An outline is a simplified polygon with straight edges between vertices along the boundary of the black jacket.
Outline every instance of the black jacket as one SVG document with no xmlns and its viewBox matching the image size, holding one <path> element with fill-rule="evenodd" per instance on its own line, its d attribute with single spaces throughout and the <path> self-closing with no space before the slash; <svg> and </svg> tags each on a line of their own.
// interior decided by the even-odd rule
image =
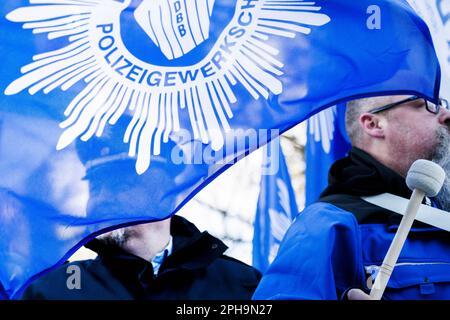
<svg viewBox="0 0 450 320">
<path fill-rule="evenodd" d="M 387 192 L 408 199 L 411 197 L 412 192 L 406 184 L 405 178 L 401 176 L 391 169 L 383 165 L 369 154 L 358 148 L 353 147 L 348 156 L 335 162 L 330 169 L 328 181 L 328 187 L 321 193 L 319 201 L 330 203 L 342 209 L 352 212 L 355 216 L 359 224 L 382 223 L 392 226 L 398 225 L 402 217 L 398 214 L 365 201 L 360 197 L 376 195 Z M 415 220 L 414 227 L 421 228 L 429 228 L 429 226 Z"/>
<path fill-rule="evenodd" d="M 211 299 L 215 300 L 226 299 L 235 299 L 239 300 L 250 299 L 261 277 L 260 273 L 256 269 L 237 260 L 223 255 L 227 248 L 225 244 L 206 232 L 201 233 L 194 225 L 182 217 L 174 216 L 171 222 L 171 232 L 173 239 L 173 250 L 160 267 L 158 275 L 154 277 L 152 264 L 115 246 L 106 245 L 95 238 L 85 246 L 98 253 L 98 257 L 94 260 L 79 261 L 67 264 L 33 282 L 23 294 L 22 299 L 63 299 L 92 300 L 97 299 L 180 300 Z M 67 274 L 68 266 L 75 265 L 80 268 L 81 282 L 81 289 L 69 289 L 66 283 L 71 273 Z"/>
</svg>

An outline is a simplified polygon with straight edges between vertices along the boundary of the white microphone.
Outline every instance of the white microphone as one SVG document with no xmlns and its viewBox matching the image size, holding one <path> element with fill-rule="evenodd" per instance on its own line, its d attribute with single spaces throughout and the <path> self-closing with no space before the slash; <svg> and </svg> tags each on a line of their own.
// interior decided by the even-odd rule
<svg viewBox="0 0 450 320">
<path fill-rule="evenodd" d="M 442 187 L 446 176 L 444 170 L 438 165 L 431 161 L 421 159 L 414 162 L 408 172 L 406 179 L 406 184 L 413 192 L 405 212 L 398 229 L 381 266 L 370 293 L 370 297 L 375 300 L 380 300 L 384 292 L 399 256 L 405 241 L 413 223 L 424 196 L 433 197 L 437 195 Z"/>
</svg>

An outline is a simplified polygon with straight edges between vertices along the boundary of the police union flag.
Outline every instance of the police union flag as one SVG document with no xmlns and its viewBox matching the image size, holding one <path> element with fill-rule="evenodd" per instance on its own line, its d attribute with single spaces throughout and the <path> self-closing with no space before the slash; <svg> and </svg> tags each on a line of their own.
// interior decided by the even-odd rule
<svg viewBox="0 0 450 320">
<path fill-rule="evenodd" d="M 279 138 L 268 143 L 269 149 L 264 152 L 263 164 L 259 195 L 254 225 L 253 246 L 252 256 L 253 266 L 264 273 L 275 258 L 284 235 L 299 212 L 285 158 L 280 145 Z M 272 167 L 278 169 L 267 172 L 266 167 Z M 269 151 L 276 151 L 275 155 Z"/>
<path fill-rule="evenodd" d="M 305 161 L 306 165 L 305 174 L 305 207 L 315 202 L 320 198 L 320 193 L 328 186 L 328 173 L 331 166 L 335 161 L 340 159 L 347 155 L 351 148 L 350 140 L 346 132 L 345 123 L 345 117 L 346 103 L 341 104 L 328 108 L 314 115 L 307 120 L 307 141 L 305 147 Z"/>
<path fill-rule="evenodd" d="M 112 229 L 140 222 L 161 220 L 174 214 L 201 189 L 231 164 L 298 123 L 321 110 L 351 98 L 396 93 L 420 95 L 434 101 L 439 97 L 440 69 L 428 28 L 404 0 L 316 0 L 236 0 L 3 0 L 0 5 L 0 178 L 0 283 L 3 297 L 18 298 L 30 282 L 60 265 L 81 246 L 95 236 Z"/>
</svg>

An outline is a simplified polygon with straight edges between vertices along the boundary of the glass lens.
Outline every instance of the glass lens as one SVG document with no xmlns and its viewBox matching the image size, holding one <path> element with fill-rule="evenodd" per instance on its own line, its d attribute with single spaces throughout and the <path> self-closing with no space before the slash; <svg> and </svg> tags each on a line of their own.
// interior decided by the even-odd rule
<svg viewBox="0 0 450 320">
<path fill-rule="evenodd" d="M 437 114 L 439 110 L 439 106 L 432 102 L 428 101 L 426 101 L 427 110 L 432 113 Z"/>
<path fill-rule="evenodd" d="M 449 108 L 449 102 L 445 99 L 440 99 L 440 104 L 442 109 L 443 108 L 449 110 L 450 106 Z"/>
</svg>

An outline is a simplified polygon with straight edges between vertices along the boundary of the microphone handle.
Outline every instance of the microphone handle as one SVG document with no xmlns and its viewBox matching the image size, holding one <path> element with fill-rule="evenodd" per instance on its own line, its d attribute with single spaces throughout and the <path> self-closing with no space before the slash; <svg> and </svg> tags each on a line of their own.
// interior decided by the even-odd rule
<svg viewBox="0 0 450 320">
<path fill-rule="evenodd" d="M 414 189 L 406 210 L 398 229 L 380 268 L 370 293 L 370 297 L 375 300 L 379 300 L 381 299 L 399 256 L 411 228 L 423 199 L 425 194 L 422 190 Z"/>
</svg>

